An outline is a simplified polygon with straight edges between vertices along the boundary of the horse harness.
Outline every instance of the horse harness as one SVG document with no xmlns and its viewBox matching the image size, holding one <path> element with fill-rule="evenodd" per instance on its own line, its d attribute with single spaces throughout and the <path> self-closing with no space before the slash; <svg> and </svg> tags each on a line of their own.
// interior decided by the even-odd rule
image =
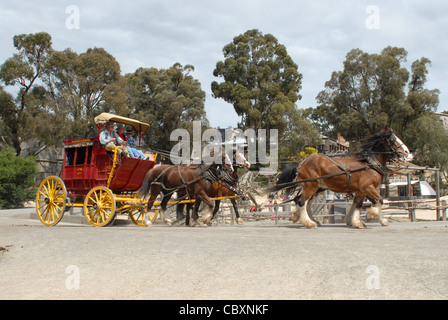
<svg viewBox="0 0 448 320">
<path fill-rule="evenodd" d="M 302 183 L 331 178 L 337 176 L 343 175 L 345 174 L 347 178 L 347 193 L 349 193 L 350 179 L 352 173 L 369 169 L 370 168 L 376 171 L 383 177 L 387 174 L 386 173 L 383 166 L 375 157 L 369 156 L 364 159 L 368 164 L 348 170 L 328 156 L 324 156 L 328 159 L 342 171 L 327 175 L 308 179 L 298 180 L 284 184 L 285 187 L 298 185 Z M 300 166 L 297 171 L 296 180 L 299 174 Z"/>
<path fill-rule="evenodd" d="M 239 190 L 233 187 L 232 185 L 234 185 L 238 183 L 238 178 L 232 178 L 228 172 L 221 170 L 218 169 L 217 172 L 213 172 L 209 170 L 203 173 L 204 178 L 212 183 L 214 183 L 215 182 L 233 192 L 238 195 L 242 195 L 243 193 Z"/>
<path fill-rule="evenodd" d="M 383 166 L 375 157 L 371 156 L 367 156 L 364 160 L 368 163 L 367 164 L 350 170 L 348 170 L 328 156 L 325 157 L 328 159 L 336 165 L 342 172 L 340 172 L 333 175 L 336 176 L 344 174 L 345 174 L 347 178 L 347 192 L 349 192 L 350 181 L 351 173 L 359 171 L 366 170 L 370 168 L 376 171 L 383 177 L 387 174 L 386 173 Z"/>
<path fill-rule="evenodd" d="M 240 192 L 231 186 L 235 181 L 231 176 L 227 174 L 226 176 L 222 174 L 221 170 L 215 170 L 218 172 L 213 172 L 211 169 L 211 165 L 207 165 L 201 172 L 199 177 L 190 181 L 186 181 L 182 175 L 180 168 L 182 167 L 178 166 L 177 165 L 179 177 L 182 183 L 182 185 L 171 188 L 166 187 L 162 181 L 158 181 L 163 174 L 173 167 L 168 167 L 160 173 L 157 177 L 151 184 L 157 184 L 161 186 L 164 190 L 171 191 L 170 193 L 174 193 L 181 189 L 185 189 L 187 197 L 191 200 L 188 190 L 187 190 L 189 186 L 203 179 L 210 181 L 212 183 L 217 182 L 232 191 L 239 195 L 240 195 Z M 224 183 L 220 183 L 221 180 Z"/>
</svg>

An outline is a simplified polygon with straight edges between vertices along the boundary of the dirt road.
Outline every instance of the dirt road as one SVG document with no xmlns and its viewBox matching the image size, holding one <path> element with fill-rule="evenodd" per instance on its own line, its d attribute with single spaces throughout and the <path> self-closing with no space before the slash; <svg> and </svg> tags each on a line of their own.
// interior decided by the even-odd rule
<svg viewBox="0 0 448 320">
<path fill-rule="evenodd" d="M 37 221 L 29 218 L 30 209 L 0 211 L 0 299 L 268 299 L 448 299 L 448 222 L 393 222 L 387 227 L 382 227 L 377 223 L 369 223 L 367 229 L 359 230 L 340 225 L 325 225 L 318 229 L 308 230 L 299 225 L 264 225 L 223 226 L 202 228 L 170 227 L 158 224 L 150 228 L 142 228 L 131 225 L 102 228 L 61 223 L 55 227 L 44 227 Z"/>
</svg>

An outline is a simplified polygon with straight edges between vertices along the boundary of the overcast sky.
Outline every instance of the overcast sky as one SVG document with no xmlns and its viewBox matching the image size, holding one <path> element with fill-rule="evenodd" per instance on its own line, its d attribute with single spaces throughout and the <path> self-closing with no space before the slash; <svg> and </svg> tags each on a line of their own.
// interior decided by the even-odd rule
<svg viewBox="0 0 448 320">
<path fill-rule="evenodd" d="M 121 66 L 122 75 L 133 72 L 140 67 L 168 68 L 177 62 L 194 65 L 195 69 L 193 76 L 201 82 L 203 90 L 207 93 L 206 104 L 207 115 L 211 125 L 220 127 L 235 126 L 239 120 L 231 105 L 223 101 L 212 97 L 210 87 L 212 81 L 222 81 L 212 75 L 216 62 L 223 60 L 222 48 L 236 36 L 250 29 L 259 29 L 263 34 L 271 33 L 283 44 L 303 75 L 301 94 L 304 98 L 296 104 L 299 108 L 316 107 L 315 97 L 330 78 L 332 71 L 341 70 L 345 56 L 351 49 L 358 48 L 369 53 L 378 53 L 388 45 L 402 47 L 408 51 L 407 67 L 415 60 L 424 56 L 432 61 L 427 88 L 441 90 L 439 111 L 448 110 L 448 0 L 404 1 L 315 0 L 311 1 L 293 0 L 221 0 L 105 1 L 54 1 L 44 0 L 12 1 L 0 0 L 0 64 L 15 53 L 12 42 L 13 35 L 46 31 L 52 36 L 53 47 L 58 50 L 69 48 L 79 53 L 93 47 L 103 47 L 117 59 Z M 79 10 L 79 20 L 72 6 Z"/>
</svg>

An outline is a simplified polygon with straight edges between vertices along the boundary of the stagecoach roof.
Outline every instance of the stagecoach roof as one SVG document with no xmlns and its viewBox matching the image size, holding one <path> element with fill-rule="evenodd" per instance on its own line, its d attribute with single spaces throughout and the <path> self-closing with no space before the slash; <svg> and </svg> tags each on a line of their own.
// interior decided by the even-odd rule
<svg viewBox="0 0 448 320">
<path fill-rule="evenodd" d="M 94 118 L 95 124 L 99 125 L 103 125 L 107 123 L 108 122 L 114 122 L 131 126 L 139 133 L 143 134 L 148 131 L 149 127 L 150 127 L 149 124 L 132 119 L 112 114 L 106 113 L 101 113 L 101 114 Z"/>
</svg>

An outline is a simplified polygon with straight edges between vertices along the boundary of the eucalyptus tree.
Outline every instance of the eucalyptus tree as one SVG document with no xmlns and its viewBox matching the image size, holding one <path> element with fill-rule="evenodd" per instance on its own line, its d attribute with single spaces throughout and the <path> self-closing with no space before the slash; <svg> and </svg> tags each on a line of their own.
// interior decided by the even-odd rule
<svg viewBox="0 0 448 320">
<path fill-rule="evenodd" d="M 302 74 L 298 71 L 298 66 L 288 53 L 286 46 L 282 44 L 271 34 L 264 34 L 255 28 L 235 37 L 232 42 L 224 46 L 223 50 L 224 60 L 217 62 L 213 74 L 216 78 L 222 78 L 222 82 L 213 81 L 211 87 L 214 97 L 223 99 L 233 105 L 235 111 L 241 118 L 238 127 L 244 130 L 250 128 L 255 130 L 266 129 L 268 135 L 270 129 L 277 129 L 279 134 L 279 154 L 281 158 L 293 157 L 307 146 L 317 145 L 318 134 L 304 118 L 301 111 L 297 109 L 296 103 L 301 97 L 300 92 L 302 85 Z"/>
<path fill-rule="evenodd" d="M 398 134 L 402 136 L 406 134 L 406 129 L 424 113 L 437 110 L 439 90 L 429 90 L 424 88 L 428 71 L 426 66 L 431 62 L 426 57 L 414 62 L 410 72 L 401 64 L 406 61 L 407 52 L 404 48 L 387 47 L 379 54 L 372 54 L 366 53 L 359 49 L 353 49 L 347 54 L 343 70 L 333 72 L 330 79 L 325 85 L 325 90 L 321 91 L 316 98 L 319 106 L 311 117 L 315 120 L 325 125 L 328 130 L 334 134 L 339 132 L 349 139 L 359 139 L 376 132 L 386 126 L 392 126 Z"/>
<path fill-rule="evenodd" d="M 333 72 L 329 81 L 325 82 L 325 88 L 315 97 L 319 105 L 314 110 L 307 109 L 308 117 L 325 133 L 335 136 L 339 132 L 348 140 L 359 140 L 379 131 L 386 126 L 392 127 L 396 132 L 416 154 L 416 158 L 421 164 L 446 166 L 448 162 L 441 156 L 446 148 L 448 140 L 448 134 L 434 115 L 439 103 L 439 89 L 426 89 L 428 70 L 431 61 L 427 58 L 423 57 L 413 62 L 409 70 L 404 66 L 408 53 L 404 48 L 400 48 L 388 46 L 382 50 L 380 54 L 370 54 L 358 49 L 351 50 L 343 63 L 343 70 Z M 436 130 L 438 139 L 430 139 Z"/>
<path fill-rule="evenodd" d="M 302 75 L 298 70 L 298 66 L 288 54 L 286 47 L 278 42 L 276 38 L 270 34 L 265 35 L 255 29 L 237 36 L 223 48 L 224 60 L 217 62 L 216 67 L 213 73 L 215 77 L 221 78 L 225 81 L 219 83 L 213 80 L 211 87 L 215 98 L 221 98 L 232 104 L 236 112 L 242 118 L 239 126 L 243 129 L 251 128 L 257 130 L 262 128 L 267 129 L 275 128 L 280 129 L 285 128 L 289 119 L 289 115 L 295 111 L 295 102 L 302 97 L 298 94 L 301 88 Z"/>
<path fill-rule="evenodd" d="M 205 93 L 201 88 L 201 83 L 191 75 L 195 68 L 191 65 L 182 66 L 180 63 L 176 63 L 168 69 L 146 68 L 139 68 L 133 73 L 126 75 L 126 95 L 129 107 L 134 117 L 151 124 L 151 133 L 145 136 L 145 143 L 149 146 L 153 148 L 169 151 L 175 142 L 170 141 L 170 136 L 173 130 L 178 129 L 185 129 L 192 133 L 193 125 L 193 121 L 201 121 L 204 128 L 208 126 L 205 109 Z"/>
<path fill-rule="evenodd" d="M 51 54 L 52 48 L 51 36 L 47 33 L 41 32 L 34 34 L 21 34 L 13 37 L 13 44 L 17 51 L 12 57 L 7 59 L 0 67 L 0 81 L 6 85 L 14 88 L 17 93 L 13 107 L 9 98 L 6 98 L 7 103 L 0 104 L 1 112 L 0 117 L 7 127 L 7 133 L 5 133 L 9 144 L 14 148 L 17 154 L 20 154 L 21 150 L 20 144 L 26 135 L 27 123 L 31 118 L 27 115 L 31 107 L 30 102 L 33 89 L 39 85 L 38 80 L 45 71 L 47 62 Z"/>
</svg>

